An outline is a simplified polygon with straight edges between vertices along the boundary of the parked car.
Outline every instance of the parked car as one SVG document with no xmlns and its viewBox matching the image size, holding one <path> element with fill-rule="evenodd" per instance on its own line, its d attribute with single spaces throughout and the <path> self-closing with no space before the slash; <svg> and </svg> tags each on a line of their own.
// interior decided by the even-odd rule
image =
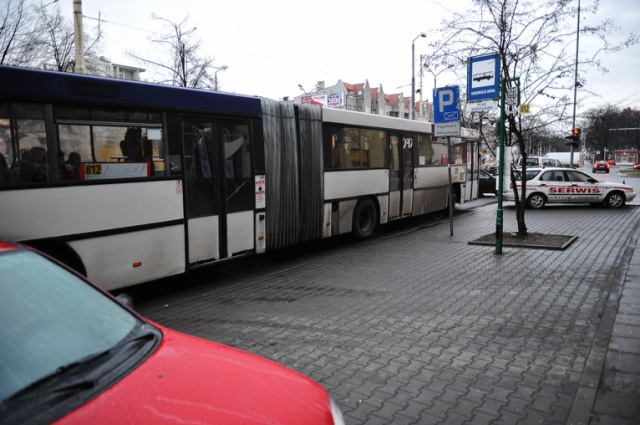
<svg viewBox="0 0 640 425">
<path fill-rule="evenodd" d="M 533 168 L 527 170 L 526 203 L 528 207 L 536 209 L 542 208 L 548 203 L 589 203 L 595 205 L 604 205 L 613 208 L 618 208 L 624 206 L 626 202 L 634 199 L 636 195 L 633 187 L 620 183 L 598 181 L 588 174 L 576 169 L 564 167 L 565 168 Z M 515 201 L 513 187 L 514 181 L 511 186 L 502 191 L 505 201 Z M 521 177 L 516 179 L 515 184 L 520 193 L 522 185 Z"/>
<path fill-rule="evenodd" d="M 313 380 L 274 362 L 228 346 L 179 333 L 148 321 L 80 275 L 40 253 L 20 245 L 0 241 L 0 423 L 5 424 L 170 424 L 185 423 L 196 424 L 344 424 L 342 415 L 325 390 Z"/>
<path fill-rule="evenodd" d="M 563 165 L 559 159 L 549 157 L 529 156 L 526 160 L 527 167 L 545 167 L 549 166 L 554 167 L 563 167 Z M 522 156 L 518 161 L 517 166 L 520 167 L 522 166 Z"/>
<path fill-rule="evenodd" d="M 599 160 L 599 161 L 594 162 L 592 166 L 592 172 L 595 173 L 601 171 L 608 173 L 610 172 L 610 164 L 606 161 Z"/>
<path fill-rule="evenodd" d="M 485 171 L 492 175 L 497 175 L 498 171 L 498 163 L 496 162 L 489 162 L 481 165 L 480 169 Z"/>
<path fill-rule="evenodd" d="M 479 181 L 478 196 L 481 197 L 486 194 L 490 194 L 497 195 L 496 182 L 496 178 L 492 175 L 484 170 L 480 170 L 479 177 Z"/>
</svg>

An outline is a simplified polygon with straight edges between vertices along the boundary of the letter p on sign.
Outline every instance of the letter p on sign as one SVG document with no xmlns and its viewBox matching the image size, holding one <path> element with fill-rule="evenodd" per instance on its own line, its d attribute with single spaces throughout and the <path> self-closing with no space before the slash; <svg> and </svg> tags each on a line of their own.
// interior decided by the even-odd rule
<svg viewBox="0 0 640 425">
<path fill-rule="evenodd" d="M 442 114 L 445 110 L 449 110 L 451 108 L 445 108 L 454 104 L 455 98 L 453 90 L 449 89 L 442 89 L 438 91 L 439 111 Z"/>
</svg>

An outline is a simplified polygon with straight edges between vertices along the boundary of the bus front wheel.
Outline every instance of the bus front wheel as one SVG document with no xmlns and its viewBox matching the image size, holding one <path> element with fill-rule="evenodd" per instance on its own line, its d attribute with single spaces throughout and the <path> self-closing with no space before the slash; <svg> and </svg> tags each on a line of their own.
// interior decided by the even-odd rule
<svg viewBox="0 0 640 425">
<path fill-rule="evenodd" d="M 360 240 L 365 239 L 372 235 L 377 224 L 377 209 L 375 204 L 370 198 L 365 198 L 360 200 L 359 200 L 355 208 L 353 216 L 352 231 L 356 239 Z"/>
</svg>

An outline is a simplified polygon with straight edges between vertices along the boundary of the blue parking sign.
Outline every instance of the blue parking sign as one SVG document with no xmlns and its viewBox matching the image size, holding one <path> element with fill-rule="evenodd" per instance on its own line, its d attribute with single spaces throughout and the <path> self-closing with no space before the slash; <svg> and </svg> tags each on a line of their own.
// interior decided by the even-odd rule
<svg viewBox="0 0 640 425">
<path fill-rule="evenodd" d="M 439 88 L 434 89 L 434 123 L 439 123 L 460 121 L 459 102 L 460 97 L 459 94 L 459 86 L 453 86 L 449 87 Z"/>
</svg>

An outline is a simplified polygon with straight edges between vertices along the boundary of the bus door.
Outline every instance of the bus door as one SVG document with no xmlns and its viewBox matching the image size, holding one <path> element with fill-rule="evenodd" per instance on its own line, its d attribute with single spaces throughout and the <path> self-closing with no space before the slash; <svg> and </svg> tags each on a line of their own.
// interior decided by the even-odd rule
<svg viewBox="0 0 640 425">
<path fill-rule="evenodd" d="M 468 202 L 478 198 L 479 186 L 479 146 L 477 142 L 471 140 L 467 140 L 466 145 L 467 158 L 466 159 L 467 168 L 466 173 L 466 182 L 465 193 L 461 195 L 460 203 Z"/>
<path fill-rule="evenodd" d="M 414 174 L 413 157 L 413 153 L 414 139 L 413 135 L 390 134 L 390 170 L 389 174 L 390 178 L 389 195 L 389 219 L 391 220 L 411 215 L 412 211 Z"/>
<path fill-rule="evenodd" d="M 188 241 L 188 264 L 204 263 L 233 256 L 253 249 L 254 242 L 253 207 L 253 188 L 249 183 L 251 179 L 251 164 L 249 150 L 249 123 L 196 118 L 185 118 L 182 122 L 182 134 L 184 150 L 184 169 L 186 209 L 186 229 Z"/>
</svg>

